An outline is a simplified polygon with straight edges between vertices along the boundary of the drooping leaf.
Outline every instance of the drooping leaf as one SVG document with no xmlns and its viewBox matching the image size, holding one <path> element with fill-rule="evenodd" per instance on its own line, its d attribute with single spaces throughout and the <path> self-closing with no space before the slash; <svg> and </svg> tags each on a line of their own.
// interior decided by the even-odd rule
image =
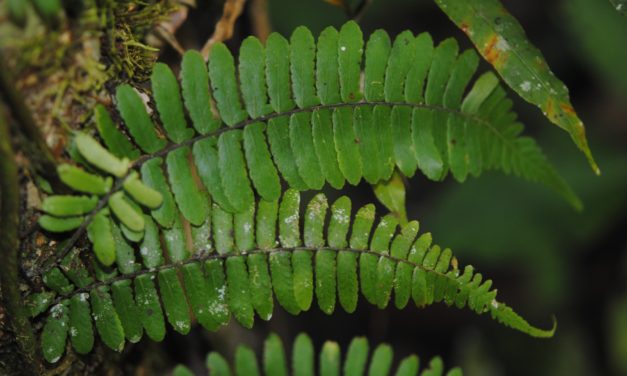
<svg viewBox="0 0 627 376">
<path fill-rule="evenodd" d="M 549 120 L 569 133 L 575 144 L 585 155 L 594 172 L 600 175 L 600 171 L 593 158 L 586 139 L 584 125 L 577 115 L 570 101 L 568 90 L 561 80 L 554 76 L 541 53 L 528 39 L 521 25 L 503 6 L 499 0 L 471 0 L 462 2 L 451 0 L 436 0 L 436 2 L 458 27 L 467 34 L 480 53 L 499 73 L 508 85 L 525 100 L 538 106 Z"/>
</svg>

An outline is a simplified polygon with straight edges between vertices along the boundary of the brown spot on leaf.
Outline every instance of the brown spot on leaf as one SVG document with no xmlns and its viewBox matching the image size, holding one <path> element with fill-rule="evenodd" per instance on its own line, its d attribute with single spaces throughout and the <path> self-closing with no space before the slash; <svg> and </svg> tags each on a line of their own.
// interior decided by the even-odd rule
<svg viewBox="0 0 627 376">
<path fill-rule="evenodd" d="M 566 103 L 560 103 L 560 108 L 567 114 L 572 115 L 576 115 L 576 113 L 574 109 L 570 104 Z"/>
<path fill-rule="evenodd" d="M 485 58 L 489 63 L 494 65 L 495 61 L 497 61 L 499 57 L 499 51 L 495 48 L 497 41 L 498 38 L 496 34 L 493 34 L 488 41 L 485 46 L 482 52 L 482 53 Z"/>
<path fill-rule="evenodd" d="M 509 52 L 505 51 L 508 47 L 508 44 L 500 36 L 496 34 L 492 34 L 491 36 L 484 45 L 485 46 L 481 52 L 485 59 L 492 65 L 497 69 L 503 66 L 507 60 L 509 56 Z"/>
</svg>

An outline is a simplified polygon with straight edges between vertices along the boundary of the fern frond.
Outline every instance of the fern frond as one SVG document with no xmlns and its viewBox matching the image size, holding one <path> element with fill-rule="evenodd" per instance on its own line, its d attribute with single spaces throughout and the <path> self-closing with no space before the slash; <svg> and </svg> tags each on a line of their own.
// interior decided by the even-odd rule
<svg viewBox="0 0 627 376">
<path fill-rule="evenodd" d="M 39 220 L 44 230 L 83 233 L 92 220 L 109 216 L 103 209 L 109 205 L 127 238 L 138 242 L 143 235 L 142 211 L 133 202 L 149 207 L 153 218 L 161 227 L 172 228 L 179 211 L 187 221 L 199 227 L 211 214 L 211 200 L 230 213 L 241 212 L 253 204 L 255 193 L 267 201 L 280 198 L 282 180 L 295 190 L 320 189 L 327 183 L 338 190 L 347 182 L 354 185 L 363 179 L 372 184 L 389 179 L 395 167 L 409 178 L 419 169 L 431 180 L 441 180 L 450 172 L 458 182 L 489 169 L 499 169 L 551 187 L 578 208 L 582 203 L 553 169 L 533 139 L 520 136 L 522 128 L 495 74 L 485 73 L 467 90 L 479 60 L 472 49 L 459 54 L 456 41 L 449 38 L 435 47 L 428 33 L 415 36 L 406 30 L 393 41 L 381 29 L 372 34 L 365 46 L 360 28 L 352 21 L 337 30 L 329 26 L 316 40 L 305 27 L 296 28 L 289 41 L 276 33 L 270 36 L 265 47 L 254 37 L 247 38 L 240 48 L 238 65 L 224 44 L 214 46 L 207 66 L 196 51 L 188 51 L 182 59 L 181 88 L 170 68 L 160 63 L 155 65 L 151 81 L 155 110 L 147 107 L 139 90 L 122 84 L 116 92 L 117 109 L 125 127 L 118 128 L 102 105 L 95 109 L 96 128 L 110 153 L 87 135 L 77 134 L 78 157 L 91 169 L 118 177 L 114 188 L 110 179 L 90 175 L 77 167 L 62 167 L 79 177 L 63 179 L 75 190 L 101 196 L 95 212 L 63 216 L 53 210 Z M 110 264 L 114 255 L 109 227 L 98 225 L 100 244 L 94 244 L 101 263 Z M 128 181 L 136 174 L 129 167 L 141 170 L 141 180 Z M 69 252 L 74 240 L 61 253 L 59 259 Z M 154 199 L 142 201 L 143 195 L 150 195 Z M 186 122 L 186 112 L 191 120 L 191 126 Z"/>
<path fill-rule="evenodd" d="M 300 211 L 300 194 L 295 190 L 287 190 L 280 201 L 261 200 L 240 213 L 232 214 L 213 204 L 211 217 L 199 226 L 185 226 L 178 217 L 170 229 L 157 227 L 149 215 L 144 215 L 146 233 L 138 246 L 142 261 L 136 260 L 134 248 L 115 227 L 114 235 L 118 252 L 115 269 L 105 270 L 95 262 L 95 280 L 74 254 L 67 255 L 60 268 L 53 268 L 44 277 L 45 286 L 58 295 L 53 300 L 47 295 L 31 299 L 33 313 L 43 312 L 50 306 L 42 336 L 43 353 L 48 361 L 57 360 L 63 354 L 68 333 L 74 349 L 82 353 L 90 350 L 93 343 L 92 317 L 100 338 L 112 349 L 121 351 L 125 341 L 138 342 L 144 334 L 156 341 L 164 339 L 166 319 L 177 332 L 187 333 L 191 326 L 190 311 L 204 328 L 214 331 L 229 322 L 231 315 L 244 327 L 253 327 L 255 311 L 262 320 L 270 320 L 274 307 L 274 298 L 291 315 L 309 310 L 315 299 L 321 311 L 331 315 L 338 303 L 347 313 L 356 310 L 360 290 L 366 301 L 381 308 L 389 304 L 394 292 L 394 305 L 401 310 L 412 300 L 416 306 L 421 307 L 440 302 L 460 308 L 467 307 L 479 314 L 488 312 L 498 322 L 535 337 L 551 337 L 555 329 L 543 330 L 533 327 L 506 305 L 497 301 L 491 280 L 486 280 L 470 266 L 460 269 L 451 251 L 432 244 L 429 232 L 418 236 L 419 222 L 411 221 L 399 231 L 397 219 L 390 215 L 382 217 L 375 226 L 374 205 L 365 205 L 351 218 L 351 201 L 342 196 L 329 207 L 326 196 L 319 194 L 310 201 L 302 217 Z"/>
<path fill-rule="evenodd" d="M 349 376 L 373 375 L 381 376 L 390 375 L 392 370 L 393 356 L 393 350 L 388 344 L 379 344 L 370 355 L 370 347 L 368 341 L 365 337 L 355 337 L 351 342 L 342 361 L 341 349 L 337 342 L 325 341 L 317 357 L 311 337 L 301 332 L 295 339 L 292 347 L 290 363 L 287 353 L 281 340 L 276 334 L 272 334 L 264 341 L 263 358 L 259 362 L 253 350 L 246 346 L 238 346 L 231 366 L 223 356 L 216 352 L 209 353 L 206 359 L 206 364 L 209 374 L 217 376 L 227 376 L 233 374 L 239 376 L 251 376 L 260 375 L 277 376 L 298 375 L 320 375 L 327 376 L 343 374 Z M 452 376 L 462 376 L 462 370 L 456 367 L 445 373 L 442 360 L 438 357 L 433 358 L 425 367 L 420 367 L 419 358 L 415 355 L 409 355 L 401 360 L 394 375 L 401 376 L 439 376 L 443 375 Z M 173 372 L 173 376 L 193 376 L 192 372 L 183 365 L 178 365 Z"/>
</svg>

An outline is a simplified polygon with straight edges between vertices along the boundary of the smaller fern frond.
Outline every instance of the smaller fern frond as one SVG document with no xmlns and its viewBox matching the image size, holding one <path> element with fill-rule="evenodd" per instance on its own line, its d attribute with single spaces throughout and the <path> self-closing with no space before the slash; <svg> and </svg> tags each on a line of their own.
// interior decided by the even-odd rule
<svg viewBox="0 0 627 376">
<path fill-rule="evenodd" d="M 413 220 L 399 230 L 398 220 L 391 215 L 384 216 L 376 223 L 374 205 L 365 205 L 351 217 L 351 201 L 343 196 L 330 205 L 324 195 L 318 194 L 307 205 L 302 216 L 299 191 L 287 190 L 281 200 L 269 201 L 261 199 L 242 213 L 232 214 L 214 205 L 211 217 L 200 226 L 184 225 L 179 218 L 170 229 L 158 227 L 149 215 L 144 215 L 145 231 L 143 238 L 136 246 L 126 240 L 117 226 L 113 225 L 117 256 L 114 269 L 104 269 L 97 261 L 93 264 L 95 275 L 89 272 L 74 250 L 65 257 L 60 267 L 53 268 L 44 275 L 45 295 L 31 297 L 31 310 L 35 315 L 49 309 L 41 339 L 45 357 L 49 361 L 57 360 L 63 353 L 68 335 L 76 352 L 83 353 L 92 348 L 94 335 L 92 320 L 101 339 L 108 347 L 120 351 L 125 341 L 138 342 L 144 333 L 153 340 L 161 342 L 166 332 L 166 320 L 177 332 L 186 333 L 191 329 L 192 313 L 200 325 L 213 332 L 228 323 L 232 315 L 244 327 L 253 327 L 255 312 L 262 320 L 270 320 L 274 309 L 274 298 L 288 312 L 295 315 L 310 309 L 314 301 L 323 312 L 332 314 L 338 303 L 348 313 L 356 310 L 360 293 L 371 304 L 384 308 L 392 302 L 400 310 L 412 301 L 419 308 L 443 301 L 448 306 L 467 307 L 479 314 L 488 313 L 498 322 L 535 337 L 551 337 L 555 329 L 543 330 L 532 326 L 505 304 L 498 301 L 491 280 L 486 280 L 470 266 L 460 269 L 450 249 L 433 245 L 429 232 L 418 236 L 419 224 Z"/>
<path fill-rule="evenodd" d="M 275 334 L 269 335 L 264 343 L 262 360 L 258 360 L 253 350 L 246 346 L 239 346 L 236 350 L 233 361 L 231 365 L 222 355 L 216 352 L 209 353 L 206 359 L 206 365 L 210 375 L 221 376 L 254 376 L 265 375 L 269 376 L 312 375 L 330 376 L 334 375 L 359 376 L 367 375 L 378 376 L 391 375 L 393 360 L 393 350 L 388 344 L 379 344 L 370 355 L 369 341 L 364 337 L 356 337 L 350 342 L 344 358 L 338 343 L 331 341 L 326 341 L 322 346 L 320 353 L 316 355 L 313 342 L 308 335 L 301 333 L 295 338 L 291 353 L 291 362 L 280 338 Z M 443 362 L 439 357 L 433 358 L 426 366 L 420 367 L 419 358 L 415 355 L 409 355 L 401 360 L 394 375 L 399 376 L 462 376 L 461 368 L 454 368 L 445 373 Z M 183 365 L 178 365 L 173 372 L 173 376 L 193 376 L 193 372 Z"/>
<path fill-rule="evenodd" d="M 163 199 L 162 195 L 142 182 L 137 172 L 129 170 L 130 161 L 125 158 L 117 158 L 90 136 L 77 132 L 74 138 L 74 143 L 80 154 L 93 166 L 106 173 L 118 178 L 116 185 L 112 187 L 112 176 L 103 177 L 72 165 L 63 164 L 58 167 L 59 178 L 72 189 L 88 195 L 55 195 L 46 197 L 42 204 L 42 209 L 45 214 L 40 217 L 38 223 L 46 230 L 52 232 L 65 232 L 77 229 L 86 229 L 89 238 L 92 242 L 95 255 L 103 265 L 110 266 L 116 259 L 116 243 L 114 239 L 113 228 L 119 226 L 125 237 L 137 241 L 143 239 L 144 225 L 143 211 L 140 206 L 156 209 L 162 206 Z M 117 225 L 110 220 L 110 212 L 119 220 Z M 78 230 L 74 236 L 81 235 Z"/>
</svg>

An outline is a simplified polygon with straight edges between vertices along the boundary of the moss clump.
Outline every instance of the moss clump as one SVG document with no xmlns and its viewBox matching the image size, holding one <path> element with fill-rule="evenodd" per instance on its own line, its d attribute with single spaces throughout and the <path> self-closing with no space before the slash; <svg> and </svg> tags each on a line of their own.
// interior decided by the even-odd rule
<svg viewBox="0 0 627 376">
<path fill-rule="evenodd" d="M 107 88 L 114 87 L 121 82 L 141 82 L 148 78 L 152 66 L 158 55 L 158 49 L 145 43 L 146 36 L 153 31 L 156 25 L 168 17 L 178 6 L 171 0 L 149 0 L 141 2 L 126 0 L 87 0 L 82 2 L 80 11 L 69 10 L 57 28 L 47 27 L 30 9 L 25 27 L 21 28 L 7 23 L 0 26 L 1 33 L 8 37 L 0 41 L 0 53 L 14 72 L 18 87 L 27 101 L 37 122 L 41 126 L 49 145 L 60 153 L 64 148 L 66 131 L 83 127 L 91 115 L 91 110 L 96 103 L 108 103 L 110 97 Z"/>
</svg>

